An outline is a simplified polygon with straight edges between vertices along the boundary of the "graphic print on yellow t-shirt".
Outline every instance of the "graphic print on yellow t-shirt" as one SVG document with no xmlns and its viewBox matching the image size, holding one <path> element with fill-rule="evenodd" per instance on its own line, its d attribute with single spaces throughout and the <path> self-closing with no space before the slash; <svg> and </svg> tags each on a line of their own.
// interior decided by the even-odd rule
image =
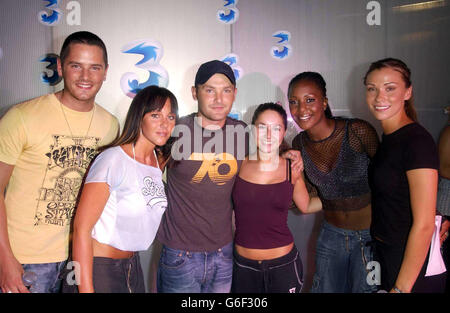
<svg viewBox="0 0 450 313">
<path fill-rule="evenodd" d="M 74 137 L 63 135 L 52 135 L 53 143 L 49 148 L 49 152 L 45 154 L 48 158 L 48 162 L 42 184 L 39 190 L 35 218 L 35 227 L 42 224 L 60 226 L 65 226 L 69 225 L 74 212 L 75 205 L 85 172 L 96 153 L 97 145 L 101 138 L 93 137 Z"/>
<path fill-rule="evenodd" d="M 238 164 L 236 160 L 232 154 L 226 153 L 192 153 L 188 160 L 197 161 L 203 161 L 199 169 L 190 182 L 195 183 L 200 183 L 207 175 L 211 181 L 217 185 L 223 185 L 234 177 L 237 172 L 238 168 Z"/>
</svg>

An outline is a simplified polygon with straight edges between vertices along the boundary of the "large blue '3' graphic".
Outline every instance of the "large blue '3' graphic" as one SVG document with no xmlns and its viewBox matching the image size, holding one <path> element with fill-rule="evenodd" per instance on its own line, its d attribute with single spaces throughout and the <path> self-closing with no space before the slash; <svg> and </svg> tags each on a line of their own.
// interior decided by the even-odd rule
<svg viewBox="0 0 450 313">
<path fill-rule="evenodd" d="M 48 3 L 44 7 L 48 10 L 50 10 L 50 14 L 46 11 L 40 11 L 38 14 L 38 18 L 39 22 L 45 25 L 52 26 L 57 25 L 60 21 L 62 17 L 62 13 L 59 7 L 60 1 L 62 0 L 43 0 L 43 1 Z"/>
<path fill-rule="evenodd" d="M 53 53 L 49 53 L 40 59 L 40 62 L 49 64 L 46 67 L 46 71 L 41 73 L 41 78 L 42 82 L 51 86 L 54 86 L 58 84 L 62 79 L 62 77 L 58 75 L 57 67 L 57 63 L 58 55 L 57 55 Z M 48 72 L 52 73 L 49 76 Z"/>
<path fill-rule="evenodd" d="M 292 51 L 292 47 L 289 43 L 291 38 L 291 36 L 290 32 L 286 31 L 277 31 L 271 36 L 279 39 L 275 46 L 271 46 L 271 56 L 274 58 L 279 60 L 283 60 L 291 56 Z"/>
<path fill-rule="evenodd" d="M 142 89 L 151 85 L 156 85 L 162 87 L 168 87 L 168 73 L 166 69 L 159 64 L 160 61 L 163 55 L 163 47 L 159 41 L 148 39 L 143 39 L 141 40 L 137 40 L 127 44 L 122 48 L 121 52 L 129 54 L 133 54 L 142 55 L 142 59 L 137 62 L 135 66 L 148 72 L 148 76 L 147 80 L 143 82 L 139 82 L 139 78 L 136 73 L 126 72 L 121 78 L 121 82 L 120 82 L 122 91 L 128 96 L 132 98 Z"/>
<path fill-rule="evenodd" d="M 232 24 L 236 22 L 238 20 L 239 16 L 239 11 L 236 7 L 238 0 L 223 0 L 225 1 L 225 3 L 222 10 L 218 10 L 217 13 L 217 19 L 221 22 L 227 24 Z"/>
<path fill-rule="evenodd" d="M 234 73 L 236 81 L 240 79 L 243 75 L 244 73 L 243 69 L 239 66 L 237 64 L 239 60 L 239 56 L 233 53 L 230 53 L 221 58 L 221 61 L 228 64 L 232 69 Z"/>
</svg>

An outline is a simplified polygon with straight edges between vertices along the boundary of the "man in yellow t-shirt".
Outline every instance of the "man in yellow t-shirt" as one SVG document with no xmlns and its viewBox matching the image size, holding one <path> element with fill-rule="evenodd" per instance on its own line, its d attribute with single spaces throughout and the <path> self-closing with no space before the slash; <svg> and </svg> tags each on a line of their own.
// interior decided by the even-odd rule
<svg viewBox="0 0 450 313">
<path fill-rule="evenodd" d="M 58 62 L 58 73 L 64 78 L 64 89 L 56 93 L 42 96 L 13 106 L 0 121 L 0 281 L 1 293 L 29 292 L 22 282 L 22 276 L 25 271 L 34 272 L 37 276 L 37 281 L 29 289 L 33 292 L 59 292 L 61 285 L 59 277 L 68 257 L 70 227 L 80 186 L 85 172 L 95 154 L 98 147 L 111 142 L 118 135 L 119 127 L 117 119 L 102 107 L 95 103 L 95 98 L 106 77 L 108 67 L 106 47 L 100 38 L 89 32 L 77 32 L 70 35 L 63 44 Z"/>
</svg>

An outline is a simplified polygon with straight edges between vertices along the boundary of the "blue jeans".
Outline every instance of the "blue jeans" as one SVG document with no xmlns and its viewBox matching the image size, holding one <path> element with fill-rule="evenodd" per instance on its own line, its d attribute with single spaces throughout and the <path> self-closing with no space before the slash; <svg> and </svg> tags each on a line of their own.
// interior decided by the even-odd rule
<svg viewBox="0 0 450 313">
<path fill-rule="evenodd" d="M 35 293 L 59 293 L 61 290 L 62 282 L 62 278 L 61 274 L 66 264 L 66 260 L 61 262 L 52 263 L 32 264 L 22 264 L 24 271 L 28 271 L 36 273 L 37 279 L 35 283 L 29 288 L 30 292 Z"/>
<path fill-rule="evenodd" d="M 158 292 L 165 293 L 226 293 L 230 292 L 232 278 L 233 256 L 233 245 L 230 243 L 213 252 L 195 252 L 173 249 L 163 245 L 159 263 L 157 285 Z"/>
<path fill-rule="evenodd" d="M 317 241 L 316 252 L 316 271 L 314 275 L 311 293 L 371 293 L 377 290 L 376 285 L 369 285 L 366 280 L 370 271 L 366 269 L 367 263 L 373 261 L 373 254 L 370 245 L 371 237 L 368 229 L 356 231 L 338 228 L 324 221 Z"/>
</svg>

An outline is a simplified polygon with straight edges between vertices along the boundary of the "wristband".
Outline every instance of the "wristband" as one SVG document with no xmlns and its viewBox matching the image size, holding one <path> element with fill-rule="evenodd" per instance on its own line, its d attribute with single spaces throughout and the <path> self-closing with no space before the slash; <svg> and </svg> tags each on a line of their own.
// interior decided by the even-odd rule
<svg viewBox="0 0 450 313">
<path fill-rule="evenodd" d="M 397 286 L 394 286 L 393 289 L 396 293 L 403 293 L 402 289 L 401 291 Z"/>
</svg>

